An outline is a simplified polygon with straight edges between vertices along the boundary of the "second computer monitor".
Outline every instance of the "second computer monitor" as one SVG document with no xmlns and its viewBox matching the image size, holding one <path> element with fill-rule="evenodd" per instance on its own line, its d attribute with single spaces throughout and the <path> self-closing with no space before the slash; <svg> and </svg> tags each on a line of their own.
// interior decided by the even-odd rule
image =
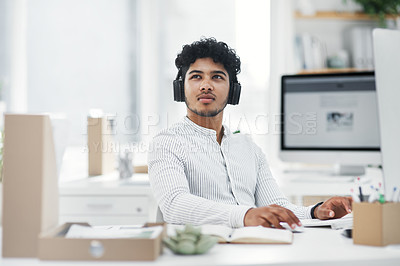
<svg viewBox="0 0 400 266">
<path fill-rule="evenodd" d="M 344 165 L 353 165 L 362 166 L 368 164 L 377 164 L 381 163 L 380 152 L 380 140 L 374 72 L 357 72 L 353 73 L 318 74 L 302 75 L 286 75 L 282 77 L 281 104 L 282 119 L 281 124 L 281 143 L 280 156 L 284 161 L 318 163 L 328 163 Z"/>
</svg>

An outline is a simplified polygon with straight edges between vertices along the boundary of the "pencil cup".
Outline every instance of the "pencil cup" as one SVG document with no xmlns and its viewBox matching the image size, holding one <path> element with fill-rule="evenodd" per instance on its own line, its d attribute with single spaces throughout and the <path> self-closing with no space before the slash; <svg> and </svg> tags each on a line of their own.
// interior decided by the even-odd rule
<svg viewBox="0 0 400 266">
<path fill-rule="evenodd" d="M 376 246 L 385 246 L 391 244 L 400 244 L 400 202 L 390 202 L 382 204 L 380 203 L 373 203 L 361 202 L 359 203 L 353 203 L 353 243 L 358 244 Z"/>
</svg>

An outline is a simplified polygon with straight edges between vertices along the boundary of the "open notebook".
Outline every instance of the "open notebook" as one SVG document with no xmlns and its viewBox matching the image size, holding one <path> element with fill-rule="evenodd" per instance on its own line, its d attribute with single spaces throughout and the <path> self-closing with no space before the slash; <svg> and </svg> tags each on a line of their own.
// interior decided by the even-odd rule
<svg viewBox="0 0 400 266">
<path fill-rule="evenodd" d="M 269 244 L 291 244 L 293 240 L 293 233 L 287 230 L 277 229 L 271 228 L 267 228 L 260 226 L 252 226 L 240 228 L 232 228 L 224 226 L 218 225 L 202 225 L 201 228 L 203 234 L 207 234 L 219 237 L 219 243 L 246 243 Z"/>
</svg>

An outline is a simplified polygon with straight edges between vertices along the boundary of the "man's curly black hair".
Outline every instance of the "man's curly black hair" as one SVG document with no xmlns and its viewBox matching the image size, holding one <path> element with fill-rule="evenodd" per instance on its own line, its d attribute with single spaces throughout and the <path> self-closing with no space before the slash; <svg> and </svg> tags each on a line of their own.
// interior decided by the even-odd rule
<svg viewBox="0 0 400 266">
<path fill-rule="evenodd" d="M 191 44 L 184 45 L 181 53 L 177 55 L 177 57 L 175 60 L 175 64 L 178 69 L 183 80 L 185 79 L 185 75 L 191 64 L 195 62 L 198 58 L 212 58 L 215 63 L 221 63 L 225 68 L 229 74 L 230 82 L 237 82 L 237 76 L 240 72 L 240 64 L 241 66 L 240 58 L 236 54 L 235 50 L 231 49 L 226 43 L 222 42 L 217 42 L 215 38 L 202 38 L 198 41 L 196 41 Z"/>
</svg>

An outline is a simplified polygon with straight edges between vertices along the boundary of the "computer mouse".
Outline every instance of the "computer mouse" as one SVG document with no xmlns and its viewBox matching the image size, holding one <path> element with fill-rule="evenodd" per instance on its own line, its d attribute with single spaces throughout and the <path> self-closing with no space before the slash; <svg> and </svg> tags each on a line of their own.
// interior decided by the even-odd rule
<svg viewBox="0 0 400 266">
<path fill-rule="evenodd" d="M 291 232 L 296 233 L 300 233 L 304 232 L 304 226 L 295 226 L 295 228 L 293 229 L 285 222 L 280 222 L 280 225 L 284 228 L 291 231 Z"/>
</svg>

